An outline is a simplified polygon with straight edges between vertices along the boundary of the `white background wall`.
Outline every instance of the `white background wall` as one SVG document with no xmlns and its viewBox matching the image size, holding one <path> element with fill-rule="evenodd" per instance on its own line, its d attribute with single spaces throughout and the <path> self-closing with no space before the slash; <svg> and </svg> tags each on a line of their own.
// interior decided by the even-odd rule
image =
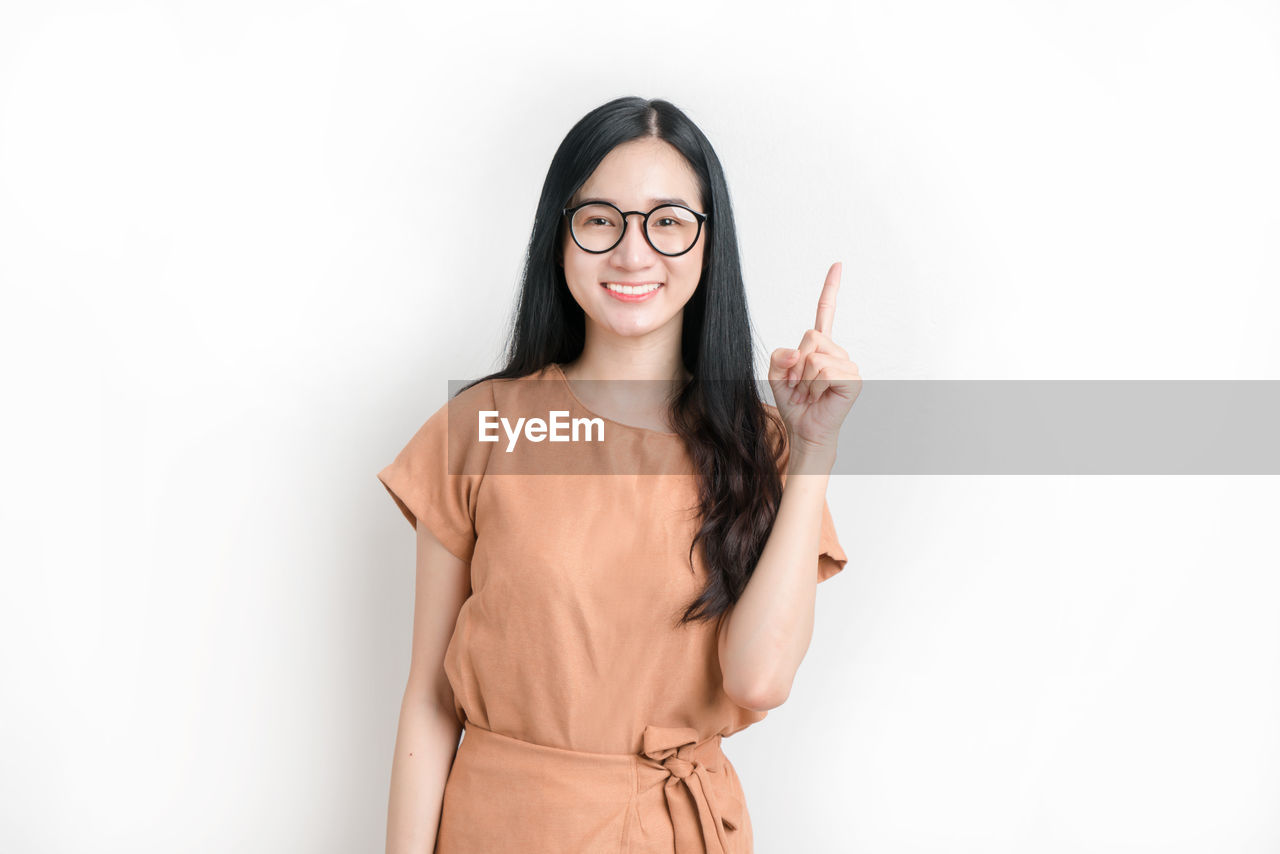
<svg viewBox="0 0 1280 854">
<path fill-rule="evenodd" d="M 446 381 L 496 369 L 537 195 L 555 146 L 581 114 L 622 93 L 672 99 L 706 130 L 727 169 L 762 354 L 800 341 L 830 262 L 846 262 L 834 334 L 870 379 L 1279 379 L 1280 9 L 1270 2 L 931 2 L 732 4 L 418 4 L 256 1 L 251 3 L 29 2 L 0 6 L 0 353 L 4 398 L 0 516 L 0 849 L 13 852 L 382 851 L 389 769 L 410 643 L 414 537 L 374 476 L 445 397 Z M 851 565 L 820 589 L 816 635 L 788 703 L 725 744 L 746 786 L 759 852 L 1270 852 L 1280 850 L 1280 549 L 1273 534 L 1280 492 L 1276 477 L 834 477 L 828 495 Z"/>
</svg>

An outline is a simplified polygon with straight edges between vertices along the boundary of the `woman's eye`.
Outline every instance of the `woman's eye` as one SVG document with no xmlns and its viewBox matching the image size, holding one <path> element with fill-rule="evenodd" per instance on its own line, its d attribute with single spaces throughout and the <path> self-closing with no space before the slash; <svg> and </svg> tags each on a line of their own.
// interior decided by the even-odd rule
<svg viewBox="0 0 1280 854">
<path fill-rule="evenodd" d="M 594 217 L 587 220 L 587 224 L 591 225 L 596 224 L 602 224 L 609 225 L 608 221 L 601 217 Z"/>
<path fill-rule="evenodd" d="M 664 217 L 659 219 L 659 225 L 666 223 L 673 223 L 676 221 L 672 218 L 668 217 Z"/>
</svg>

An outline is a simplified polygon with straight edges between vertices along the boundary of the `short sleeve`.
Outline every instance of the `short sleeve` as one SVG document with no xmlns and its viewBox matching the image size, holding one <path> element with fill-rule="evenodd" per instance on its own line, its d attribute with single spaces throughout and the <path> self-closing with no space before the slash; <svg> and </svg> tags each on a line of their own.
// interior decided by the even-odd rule
<svg viewBox="0 0 1280 854">
<path fill-rule="evenodd" d="M 828 502 L 824 498 L 823 517 L 820 531 L 819 546 L 819 557 L 817 581 L 821 583 L 841 571 L 847 563 L 847 557 L 839 542 Z"/>
<path fill-rule="evenodd" d="M 467 563 L 472 559 L 477 535 L 475 527 L 477 501 L 483 477 L 484 451 L 462 426 L 475 421 L 467 417 L 481 395 L 489 398 L 492 392 L 473 385 L 443 405 L 422 425 L 391 463 L 376 475 L 404 516 L 416 530 L 418 522 L 423 522 L 451 554 Z"/>
<path fill-rule="evenodd" d="M 839 541 L 828 500 L 824 497 L 819 537 L 817 572 L 817 582 L 821 583 L 839 573 L 847 563 L 847 556 Z M 789 449 L 784 434 L 782 454 L 779 458 L 779 472 L 784 484 L 786 479 L 786 469 L 789 458 Z M 769 409 L 780 418 L 776 407 L 766 404 Z"/>
</svg>

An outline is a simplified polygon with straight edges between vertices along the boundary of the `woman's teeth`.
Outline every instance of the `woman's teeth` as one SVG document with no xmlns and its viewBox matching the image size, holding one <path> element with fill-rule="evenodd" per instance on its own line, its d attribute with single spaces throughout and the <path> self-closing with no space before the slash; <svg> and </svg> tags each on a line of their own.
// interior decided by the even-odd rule
<svg viewBox="0 0 1280 854">
<path fill-rule="evenodd" d="M 626 286 L 608 282 L 603 284 L 612 291 L 624 294 L 633 295 L 648 293 L 653 291 L 660 287 L 660 283 L 637 286 Z"/>
</svg>

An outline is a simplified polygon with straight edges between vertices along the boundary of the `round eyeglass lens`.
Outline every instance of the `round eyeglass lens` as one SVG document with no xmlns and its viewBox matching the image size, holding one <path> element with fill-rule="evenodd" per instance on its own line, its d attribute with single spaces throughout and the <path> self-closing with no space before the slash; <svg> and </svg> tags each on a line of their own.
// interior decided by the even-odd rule
<svg viewBox="0 0 1280 854">
<path fill-rule="evenodd" d="M 690 210 L 677 206 L 664 206 L 653 211 L 647 219 L 647 232 L 650 243 L 659 251 L 668 254 L 680 254 L 691 248 L 699 233 L 699 222 Z M 580 245 L 588 251 L 603 252 L 613 247 L 618 241 L 623 229 L 623 218 L 618 210 L 608 205 L 590 204 L 579 209 L 574 215 L 572 221 L 573 234 Z"/>
</svg>

